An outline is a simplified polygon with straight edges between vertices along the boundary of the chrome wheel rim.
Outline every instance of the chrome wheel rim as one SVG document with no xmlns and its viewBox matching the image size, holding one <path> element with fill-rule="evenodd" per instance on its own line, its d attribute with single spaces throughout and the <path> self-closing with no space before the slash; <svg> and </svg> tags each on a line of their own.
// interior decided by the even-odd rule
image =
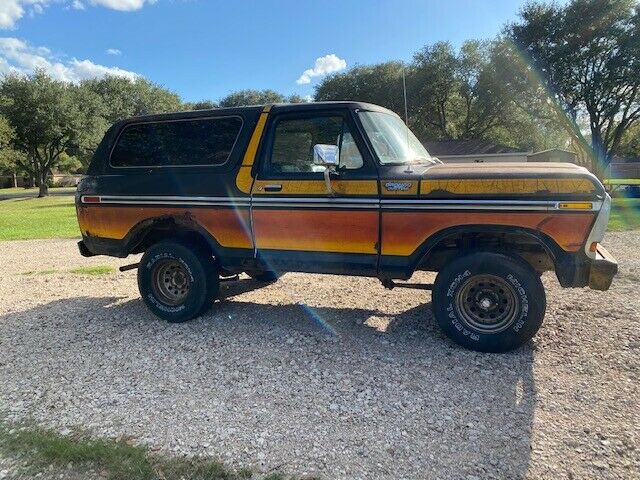
<svg viewBox="0 0 640 480">
<path fill-rule="evenodd" d="M 505 280 L 497 276 L 487 274 L 472 276 L 464 283 L 458 292 L 455 304 L 459 319 L 463 321 L 474 330 L 484 333 L 497 333 L 509 327 L 517 317 L 520 311 L 518 297 L 513 287 Z"/>
<path fill-rule="evenodd" d="M 191 285 L 190 275 L 181 263 L 173 259 L 168 259 L 159 262 L 153 272 L 154 280 L 153 282 L 155 295 L 162 303 L 173 306 L 179 305 L 183 303 L 188 295 Z"/>
</svg>

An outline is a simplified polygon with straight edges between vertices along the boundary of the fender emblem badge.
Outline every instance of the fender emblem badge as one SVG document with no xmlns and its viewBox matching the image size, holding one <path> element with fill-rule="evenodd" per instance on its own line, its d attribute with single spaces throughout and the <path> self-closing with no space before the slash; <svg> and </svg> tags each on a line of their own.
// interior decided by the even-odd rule
<svg viewBox="0 0 640 480">
<path fill-rule="evenodd" d="M 412 183 L 408 182 L 388 182 L 384 184 L 386 190 L 391 191 L 406 191 L 410 189 L 412 185 Z"/>
</svg>

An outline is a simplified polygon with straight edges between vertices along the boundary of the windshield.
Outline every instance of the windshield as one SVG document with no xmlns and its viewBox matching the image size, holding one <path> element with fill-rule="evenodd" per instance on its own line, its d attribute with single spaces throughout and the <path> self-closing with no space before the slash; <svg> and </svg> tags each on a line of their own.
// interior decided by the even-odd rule
<svg viewBox="0 0 640 480">
<path fill-rule="evenodd" d="M 403 164 L 411 162 L 427 161 L 432 163 L 436 163 L 430 156 L 425 148 L 399 117 L 388 113 L 367 111 L 357 112 L 367 134 L 379 159 L 382 164 Z"/>
</svg>

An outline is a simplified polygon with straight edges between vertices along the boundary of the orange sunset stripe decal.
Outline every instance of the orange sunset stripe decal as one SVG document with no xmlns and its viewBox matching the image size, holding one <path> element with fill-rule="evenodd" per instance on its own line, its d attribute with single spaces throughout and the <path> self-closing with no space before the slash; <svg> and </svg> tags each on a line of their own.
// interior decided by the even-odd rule
<svg viewBox="0 0 640 480">
<path fill-rule="evenodd" d="M 254 209 L 253 219 L 258 248 L 271 249 L 346 253 L 377 254 L 379 212 L 374 210 L 277 210 L 266 208 Z M 431 212 L 427 211 L 401 212 L 386 212 L 382 212 L 382 255 L 410 256 L 427 238 L 446 228 L 461 225 L 479 224 L 523 227 L 541 231 L 549 236 L 565 251 L 574 252 L 580 249 L 592 225 L 595 212 L 557 214 L 542 212 Z M 192 209 L 177 207 L 126 207 L 110 206 L 94 207 L 80 206 L 77 211 L 82 234 L 112 239 L 123 239 L 130 230 L 143 220 L 170 215 L 176 217 L 187 215 L 208 231 L 221 246 L 229 248 L 253 248 L 250 226 L 250 213 L 248 209 L 221 208 Z"/>
<path fill-rule="evenodd" d="M 95 207 L 82 207 L 78 207 L 78 219 L 83 235 L 95 236 L 112 239 L 123 239 L 131 229 L 143 220 L 170 215 L 174 217 L 189 216 L 209 232 L 221 246 L 231 248 L 253 248 L 253 243 L 251 238 L 249 213 L 249 209 L 221 208 L 212 208 L 200 209 L 161 207 L 113 207 L 109 206 Z"/>
<path fill-rule="evenodd" d="M 500 225 L 529 228 L 534 230 L 538 230 L 550 236 L 564 250 L 574 252 L 579 249 L 587 236 L 594 219 L 594 213 L 563 214 L 508 212 L 501 213 L 472 211 L 474 212 L 403 212 L 383 213 L 382 224 L 382 255 L 391 255 L 408 256 L 429 237 L 446 228 L 461 225 L 481 224 L 486 225 Z"/>
</svg>

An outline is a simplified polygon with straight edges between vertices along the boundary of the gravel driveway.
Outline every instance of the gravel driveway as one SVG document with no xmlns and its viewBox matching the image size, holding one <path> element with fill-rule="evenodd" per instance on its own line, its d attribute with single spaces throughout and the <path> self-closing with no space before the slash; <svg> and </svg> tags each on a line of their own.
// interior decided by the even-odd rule
<svg viewBox="0 0 640 480">
<path fill-rule="evenodd" d="M 77 254 L 73 240 L 0 242 L 0 254 L 5 272 L 0 285 L 0 411 L 9 420 L 30 419 L 62 431 L 77 425 L 103 437 L 132 436 L 153 448 L 171 453 L 210 454 L 237 465 L 252 465 L 264 472 L 274 468 L 296 475 L 315 474 L 328 479 L 519 478 L 636 478 L 640 475 L 638 382 L 640 335 L 640 232 L 609 233 L 606 246 L 621 262 L 621 272 L 608 293 L 580 289 L 562 290 L 552 275 L 543 276 L 548 295 L 547 319 L 534 341 L 513 353 L 499 355 L 471 353 L 454 345 L 441 334 L 432 319 L 429 293 L 402 289 L 384 290 L 376 280 L 348 277 L 289 274 L 266 288 L 245 277 L 222 288 L 225 298 L 204 317 L 183 325 L 169 325 L 150 315 L 138 297 L 134 271 L 96 276 L 75 275 L 68 270 L 81 265 L 120 265 L 126 262 L 106 258 L 84 259 Z"/>
</svg>

